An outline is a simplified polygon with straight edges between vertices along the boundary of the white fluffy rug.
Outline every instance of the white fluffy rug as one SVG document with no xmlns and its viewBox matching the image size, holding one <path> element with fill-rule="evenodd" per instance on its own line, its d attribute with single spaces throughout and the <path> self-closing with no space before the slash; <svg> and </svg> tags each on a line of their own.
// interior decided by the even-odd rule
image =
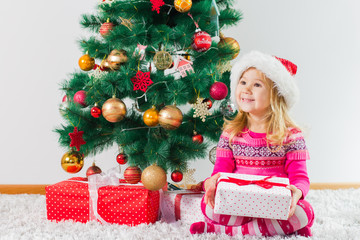
<svg viewBox="0 0 360 240">
<path fill-rule="evenodd" d="M 140 225 L 136 227 L 132 227 L 115 225 L 102 225 L 96 222 L 90 222 L 86 224 L 71 222 L 72 221 L 56 223 L 48 221 L 46 218 L 45 196 L 39 195 L 0 195 L 0 239 L 8 240 L 17 239 L 28 239 L 35 240 L 52 239 L 56 240 L 61 239 L 65 240 L 78 239 L 90 240 L 95 239 L 122 239 L 126 240 L 137 239 L 244 239 L 248 240 L 265 239 L 260 237 L 230 237 L 226 235 L 205 234 L 193 236 L 189 233 L 189 225 L 181 224 L 181 221 L 174 224 L 169 224 L 158 222 L 152 225 Z M 349 189 L 345 190 L 311 190 L 306 198 L 313 206 L 316 215 L 316 219 L 312 229 L 314 235 L 311 239 L 324 239 L 328 240 L 335 239 L 343 240 L 354 239 L 360 239 L 360 189 Z M 271 240 L 288 239 L 305 239 L 307 238 L 291 236 L 285 237 L 276 236 L 278 237 L 267 238 Z"/>
</svg>

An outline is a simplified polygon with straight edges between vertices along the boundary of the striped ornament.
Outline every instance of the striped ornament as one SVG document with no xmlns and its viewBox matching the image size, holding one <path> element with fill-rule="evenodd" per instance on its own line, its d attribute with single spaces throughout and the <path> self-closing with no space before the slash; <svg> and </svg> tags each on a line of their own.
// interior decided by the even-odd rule
<svg viewBox="0 0 360 240">
<path fill-rule="evenodd" d="M 124 179 L 125 179 L 127 183 L 134 184 L 138 183 L 141 179 L 141 169 L 136 166 L 131 166 L 127 168 L 126 169 L 124 172 Z"/>
</svg>

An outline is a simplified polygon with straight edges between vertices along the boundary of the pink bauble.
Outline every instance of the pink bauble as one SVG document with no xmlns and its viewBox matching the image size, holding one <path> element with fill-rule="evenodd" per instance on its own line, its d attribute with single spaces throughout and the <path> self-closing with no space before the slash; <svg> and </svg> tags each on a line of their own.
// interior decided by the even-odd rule
<svg viewBox="0 0 360 240">
<path fill-rule="evenodd" d="M 202 52 L 206 51 L 211 47 L 211 43 L 212 43 L 211 37 L 207 32 L 203 31 L 199 31 L 195 33 L 192 38 L 192 45 L 191 45 L 194 50 L 198 52 Z"/>
<path fill-rule="evenodd" d="M 220 100 L 224 99 L 227 95 L 228 93 L 228 89 L 226 85 L 224 83 L 220 82 L 215 82 L 210 88 L 209 92 L 211 97 L 216 100 Z"/>
<path fill-rule="evenodd" d="M 113 28 L 114 24 L 110 22 L 106 22 L 102 24 L 100 28 L 100 31 L 99 31 L 102 36 L 104 37 L 110 34 L 110 32 Z"/>
<path fill-rule="evenodd" d="M 86 106 L 86 92 L 83 90 L 81 90 L 75 93 L 73 98 L 74 102 L 79 104 L 84 107 Z"/>
</svg>

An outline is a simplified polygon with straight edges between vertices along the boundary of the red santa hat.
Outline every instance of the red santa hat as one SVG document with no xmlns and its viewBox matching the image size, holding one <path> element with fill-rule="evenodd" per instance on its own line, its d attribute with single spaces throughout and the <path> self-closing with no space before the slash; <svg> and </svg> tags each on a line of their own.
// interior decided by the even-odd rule
<svg viewBox="0 0 360 240">
<path fill-rule="evenodd" d="M 297 66 L 291 62 L 285 59 L 280 58 L 275 56 L 268 55 L 257 51 L 253 51 L 247 54 L 246 54 L 237 62 L 233 65 L 230 78 L 231 82 L 231 91 L 232 89 L 231 98 L 232 101 L 238 108 L 236 100 L 235 91 L 240 78 L 245 71 L 251 67 L 253 67 L 262 72 L 270 79 L 274 82 L 275 86 L 278 90 L 279 95 L 283 96 L 289 109 L 296 103 L 299 97 L 299 91 L 294 77 L 297 70 Z"/>
</svg>

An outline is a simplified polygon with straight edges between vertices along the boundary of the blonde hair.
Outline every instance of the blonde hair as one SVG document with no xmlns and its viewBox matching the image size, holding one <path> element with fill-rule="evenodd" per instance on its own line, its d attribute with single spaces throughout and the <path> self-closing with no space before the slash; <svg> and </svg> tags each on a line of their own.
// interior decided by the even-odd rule
<svg viewBox="0 0 360 240">
<path fill-rule="evenodd" d="M 265 76 L 265 74 L 258 70 L 260 74 L 264 83 L 269 87 L 270 91 L 270 105 L 269 110 L 265 117 L 266 121 L 266 139 L 268 148 L 271 150 L 269 144 L 279 146 L 276 151 L 280 149 L 283 145 L 284 140 L 291 134 L 288 129 L 290 127 L 300 129 L 294 122 L 288 114 L 288 107 L 286 103 L 285 98 L 279 94 L 278 90 L 273 81 Z M 238 113 L 235 118 L 230 120 L 224 119 L 223 129 L 230 134 L 229 141 L 230 146 L 232 147 L 232 141 L 234 137 L 240 133 L 246 133 L 242 131 L 248 126 L 248 120 L 249 114 L 238 108 Z M 257 69 L 252 67 L 245 71 L 240 77 L 241 80 L 242 75 L 250 69 Z M 236 89 L 231 89 L 234 91 Z"/>
</svg>

